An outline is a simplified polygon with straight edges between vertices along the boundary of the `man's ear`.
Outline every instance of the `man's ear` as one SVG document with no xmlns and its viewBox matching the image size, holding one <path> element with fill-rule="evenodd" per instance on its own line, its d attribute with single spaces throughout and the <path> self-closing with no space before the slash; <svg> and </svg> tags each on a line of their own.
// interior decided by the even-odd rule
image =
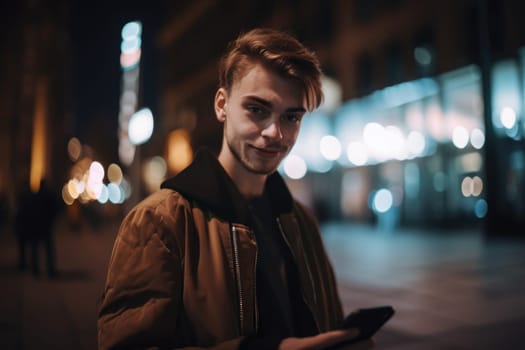
<svg viewBox="0 0 525 350">
<path fill-rule="evenodd" d="M 221 122 L 224 122 L 226 118 L 227 95 L 227 91 L 223 88 L 219 88 L 216 93 L 214 103 L 214 107 L 216 115 L 217 120 Z"/>
</svg>

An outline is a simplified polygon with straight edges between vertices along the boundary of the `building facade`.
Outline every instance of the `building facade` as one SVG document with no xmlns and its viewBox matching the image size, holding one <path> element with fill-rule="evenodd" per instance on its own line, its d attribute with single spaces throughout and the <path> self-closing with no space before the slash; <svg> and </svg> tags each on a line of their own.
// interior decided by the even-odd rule
<svg viewBox="0 0 525 350">
<path fill-rule="evenodd" d="M 29 185 L 32 191 L 36 191 L 42 179 L 47 180 L 54 188 L 58 187 L 66 171 L 66 137 L 71 117 L 71 73 L 69 25 L 70 15 L 66 0 L 50 3 L 43 1 L 20 1 L 6 6 L 1 11 L 4 39 L 0 43 L 2 55 L 0 55 L 0 132 L 0 193 L 8 205 L 9 210 L 15 210 L 17 193 Z"/>
<path fill-rule="evenodd" d="M 318 52 L 327 80 L 336 84 L 338 106 L 318 111 L 307 117 L 287 169 L 306 168 L 304 174 L 290 176 L 285 167 L 281 170 L 296 194 L 325 217 L 378 223 L 387 227 L 398 225 L 420 225 L 445 227 L 486 223 L 500 232 L 512 232 L 525 218 L 523 131 L 523 69 L 521 48 L 525 41 L 525 31 L 520 24 L 519 14 L 524 6 L 520 1 L 452 1 L 380 0 L 374 1 L 249 1 L 208 1 L 179 3 L 157 38 L 164 61 L 160 115 L 164 135 L 156 136 L 162 139 L 173 129 L 188 129 L 194 149 L 204 144 L 218 151 L 221 136 L 220 127 L 213 115 L 212 100 L 217 84 L 217 62 L 227 42 L 241 31 L 257 26 L 270 26 L 290 31 Z M 306 144 L 320 144 L 335 141 L 335 155 L 326 156 L 321 148 L 311 150 Z"/>
</svg>

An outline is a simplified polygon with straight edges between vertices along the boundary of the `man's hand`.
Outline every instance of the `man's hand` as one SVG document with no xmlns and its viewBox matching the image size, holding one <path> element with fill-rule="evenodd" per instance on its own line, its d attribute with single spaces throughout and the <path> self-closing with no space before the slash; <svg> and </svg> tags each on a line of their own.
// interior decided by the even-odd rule
<svg viewBox="0 0 525 350">
<path fill-rule="evenodd" d="M 314 336 L 301 338 L 285 338 L 279 345 L 279 350 L 321 350 L 355 338 L 359 333 L 357 329 L 349 329 L 345 330 L 338 330 L 322 333 Z M 373 340 L 368 339 L 349 345 L 340 345 L 342 346 L 336 349 L 359 350 L 371 349 L 374 345 Z"/>
</svg>

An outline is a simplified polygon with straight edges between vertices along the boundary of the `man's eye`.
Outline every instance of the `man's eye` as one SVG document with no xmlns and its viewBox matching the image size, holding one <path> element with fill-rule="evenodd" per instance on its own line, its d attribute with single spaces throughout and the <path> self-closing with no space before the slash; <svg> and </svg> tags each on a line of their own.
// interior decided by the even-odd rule
<svg viewBox="0 0 525 350">
<path fill-rule="evenodd" d="M 301 117 L 299 115 L 295 114 L 285 114 L 283 117 L 285 121 L 289 122 L 290 123 L 299 123 L 301 121 Z"/>
<path fill-rule="evenodd" d="M 257 114 L 261 114 L 265 111 L 263 109 L 257 106 L 248 106 L 247 109 L 250 113 Z"/>
</svg>

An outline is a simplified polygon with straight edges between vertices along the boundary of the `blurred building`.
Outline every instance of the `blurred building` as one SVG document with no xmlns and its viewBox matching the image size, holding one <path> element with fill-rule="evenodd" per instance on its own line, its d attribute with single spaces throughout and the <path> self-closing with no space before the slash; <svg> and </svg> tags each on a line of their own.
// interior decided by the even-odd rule
<svg viewBox="0 0 525 350">
<path fill-rule="evenodd" d="M 498 234 L 513 231 L 523 223 L 525 216 L 525 188 L 523 135 L 525 123 L 523 114 L 524 86 L 522 47 L 525 43 L 525 30 L 519 18 L 525 5 L 521 1 L 467 0 L 420 1 L 416 0 L 239 1 L 208 0 L 204 1 L 181 1 L 171 5 L 166 23 L 158 35 L 158 43 L 162 51 L 164 72 L 160 100 L 160 131 L 155 136 L 162 144 L 172 130 L 182 129 L 189 133 L 192 147 L 206 145 L 218 151 L 221 137 L 221 125 L 215 121 L 212 102 L 217 83 L 217 62 L 227 42 L 241 32 L 257 26 L 270 26 L 290 31 L 319 53 L 325 75 L 327 104 L 306 118 L 297 144 L 281 170 L 296 195 L 326 218 L 374 222 L 387 228 L 399 225 L 447 226 L 472 225 L 487 222 L 499 229 Z"/>
<path fill-rule="evenodd" d="M 19 1 L 12 3 L 2 3 L 0 11 L 2 38 L 0 42 L 0 135 L 0 194 L 8 199 L 11 208 L 15 204 L 16 193 L 29 181 L 32 190 L 36 191 L 41 179 L 46 179 L 55 188 L 60 185 L 66 172 L 66 135 L 68 131 L 71 108 L 71 75 L 69 25 L 70 15 L 67 1 Z"/>
</svg>

